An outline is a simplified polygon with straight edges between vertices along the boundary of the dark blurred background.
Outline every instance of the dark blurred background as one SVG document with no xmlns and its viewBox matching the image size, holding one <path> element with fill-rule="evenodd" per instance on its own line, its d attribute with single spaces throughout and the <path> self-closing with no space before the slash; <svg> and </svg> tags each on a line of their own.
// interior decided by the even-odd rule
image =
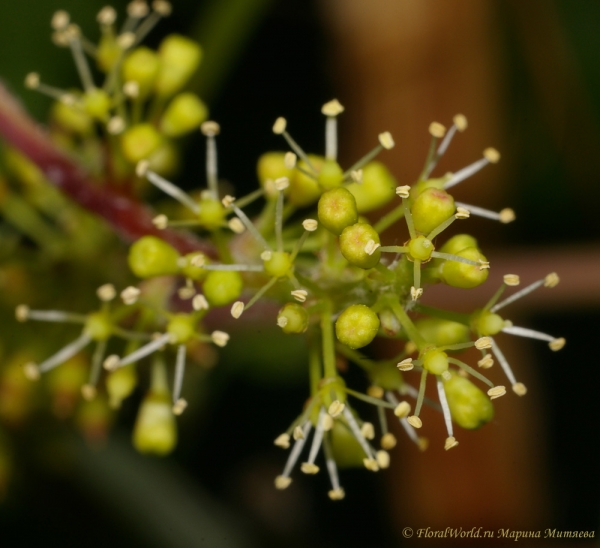
<svg viewBox="0 0 600 548">
<path fill-rule="evenodd" d="M 302 362 L 281 347 L 278 354 L 229 350 L 211 372 L 190 372 L 190 382 L 198 382 L 197 401 L 180 420 L 180 442 L 174 454 L 163 460 L 139 456 L 129 446 L 137 402 L 126 402 L 105 449 L 89 450 L 69 426 L 41 412 L 26 428 L 8 431 L 16 464 L 0 509 L 0 545 L 5 546 L 335 547 L 348 546 L 389 547 L 427 542 L 402 539 L 403 527 L 483 527 L 487 529 L 597 531 L 600 517 L 600 450 L 594 439 L 598 431 L 600 370 L 595 350 L 600 319 L 600 234 L 598 157 L 600 152 L 600 3 L 595 0 L 444 0 L 318 0 L 177 0 L 172 17 L 160 23 L 146 41 L 153 47 L 169 32 L 188 34 L 204 46 L 205 60 L 192 86 L 210 105 L 211 117 L 220 122 L 219 174 L 240 190 L 256 187 L 255 160 L 265 150 L 285 148 L 269 129 L 277 116 L 287 116 L 290 133 L 308 151 L 319 153 L 325 143 L 320 105 L 336 96 L 347 109 L 340 121 L 341 165 L 348 165 L 374 144 L 377 133 L 390 130 L 397 148 L 381 157 L 402 184 L 410 184 L 421 170 L 429 142 L 427 127 L 433 119 L 449 126 L 452 115 L 461 112 L 469 118 L 469 129 L 458 137 L 436 173 L 455 170 L 478 158 L 487 145 L 501 150 L 503 160 L 455 189 L 458 200 L 496 209 L 512 206 L 518 220 L 507 226 L 473 219 L 470 227 L 493 265 L 489 282 L 474 292 L 432 291 L 431 303 L 468 311 L 485 303 L 504 273 L 518 273 L 525 284 L 556 270 L 562 281 L 558 287 L 521 302 L 506 313 L 515 323 L 567 338 L 567 346 L 557 354 L 542 343 L 501 339 L 506 356 L 530 391 L 522 400 L 511 394 L 498 403 L 496 419 L 482 431 L 459 433 L 460 446 L 447 455 L 437 447 L 444 434 L 430 429 L 431 449 L 421 454 L 402 436 L 392 455 L 392 469 L 374 476 L 360 469 L 341 472 L 347 499 L 335 504 L 326 497 L 326 477 L 299 477 L 286 492 L 275 492 L 273 484 L 287 457 L 271 443 L 296 415 L 308 392 Z M 89 38 L 96 38 L 95 16 L 103 1 L 29 1 L 0 3 L 0 76 L 39 121 L 43 121 L 51 101 L 22 87 L 24 74 L 35 69 L 47 83 L 68 87 L 78 80 L 68 51 L 51 46 L 49 20 L 55 9 L 67 9 Z M 204 183 L 203 144 L 199 134 L 186 143 L 186 160 L 176 183 L 192 188 Z M 255 327 L 238 337 L 256 338 Z M 123 13 L 125 2 L 113 3 Z"/>
</svg>

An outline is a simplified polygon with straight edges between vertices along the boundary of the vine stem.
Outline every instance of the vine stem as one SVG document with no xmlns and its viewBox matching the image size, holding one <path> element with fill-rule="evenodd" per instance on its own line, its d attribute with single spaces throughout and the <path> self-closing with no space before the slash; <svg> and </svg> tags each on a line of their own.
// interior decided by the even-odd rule
<svg viewBox="0 0 600 548">
<path fill-rule="evenodd" d="M 152 223 L 153 214 L 151 209 L 119 191 L 108 181 L 93 181 L 84 168 L 65 152 L 58 149 L 51 140 L 49 136 L 29 115 L 15 97 L 14 98 L 0 82 L 0 134 L 8 144 L 22 153 L 43 172 L 48 181 L 84 208 L 106 220 L 121 237 L 128 241 L 133 241 L 145 235 L 153 235 L 161 238 L 183 253 L 199 251 L 216 258 L 216 251 L 210 244 L 188 233 L 168 229 L 159 230 Z"/>
</svg>

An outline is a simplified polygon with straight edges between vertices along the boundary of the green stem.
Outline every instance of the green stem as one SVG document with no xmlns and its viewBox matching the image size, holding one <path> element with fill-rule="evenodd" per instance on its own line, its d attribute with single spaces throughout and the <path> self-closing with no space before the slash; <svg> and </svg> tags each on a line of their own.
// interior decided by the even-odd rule
<svg viewBox="0 0 600 548">
<path fill-rule="evenodd" d="M 320 348 L 316 337 L 311 337 L 311 340 L 309 348 L 309 370 L 310 392 L 313 397 L 317 394 L 320 381 L 322 377 L 320 354 Z"/>
<path fill-rule="evenodd" d="M 390 296 L 388 302 L 391 309 L 396 316 L 402 327 L 408 336 L 417 346 L 419 350 L 421 350 L 428 345 L 427 341 L 421 336 L 416 327 L 395 296 Z"/>
<path fill-rule="evenodd" d="M 334 378 L 337 376 L 335 360 L 334 339 L 332 316 L 332 302 L 327 299 L 323 301 L 323 310 L 321 313 L 321 328 L 322 336 L 323 358 L 324 372 L 325 378 Z"/>
<path fill-rule="evenodd" d="M 363 369 L 367 372 L 370 372 L 376 366 L 376 362 L 368 358 L 361 353 L 355 350 L 353 350 L 342 344 L 336 344 L 336 351 L 340 354 L 348 359 Z"/>
<path fill-rule="evenodd" d="M 391 226 L 396 222 L 404 217 L 404 209 L 402 203 L 401 203 L 385 215 L 374 225 L 374 229 L 379 233 L 383 232 L 385 230 Z"/>
</svg>

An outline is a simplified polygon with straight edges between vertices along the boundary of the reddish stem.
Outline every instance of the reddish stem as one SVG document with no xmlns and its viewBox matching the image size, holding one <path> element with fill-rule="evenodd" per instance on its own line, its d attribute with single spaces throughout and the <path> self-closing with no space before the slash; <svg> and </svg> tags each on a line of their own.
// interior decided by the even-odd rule
<svg viewBox="0 0 600 548">
<path fill-rule="evenodd" d="M 17 149 L 39 167 L 49 181 L 81 206 L 105 219 L 121 237 L 128 241 L 133 241 L 145 235 L 155 235 L 167 241 L 182 253 L 201 251 L 213 257 L 217 254 L 211 245 L 189 233 L 169 229 L 159 230 L 152 224 L 153 215 L 151 209 L 121 193 L 109 184 L 100 185 L 93 182 L 82 166 L 64 152 L 55 147 L 45 130 L 32 119 L 17 100 L 0 84 L 0 133 L 9 145 Z"/>
</svg>

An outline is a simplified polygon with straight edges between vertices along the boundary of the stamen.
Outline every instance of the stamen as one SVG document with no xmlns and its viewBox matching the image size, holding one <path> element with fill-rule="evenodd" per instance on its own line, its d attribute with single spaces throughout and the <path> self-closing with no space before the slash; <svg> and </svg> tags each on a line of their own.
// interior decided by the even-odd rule
<svg viewBox="0 0 600 548">
<path fill-rule="evenodd" d="M 534 291 L 546 283 L 544 278 L 535 282 L 513 294 L 491 308 L 490 311 L 494 313 L 498 310 L 510 304 Z"/>
<path fill-rule="evenodd" d="M 200 207 L 190 196 L 175 185 L 154 172 L 148 169 L 149 164 L 147 160 L 141 160 L 136 167 L 136 174 L 140 177 L 145 177 L 148 181 L 168 195 L 180 202 L 183 205 L 187 207 L 197 215 L 200 211 Z"/>
<path fill-rule="evenodd" d="M 461 263 L 466 264 L 473 266 L 477 266 L 481 267 L 481 263 L 476 261 L 465 258 L 452 254 L 434 251 L 431 254 L 432 257 L 442 259 L 448 260 Z"/>
<path fill-rule="evenodd" d="M 50 322 L 69 323 L 84 323 L 87 319 L 85 315 L 82 315 L 63 311 L 45 310 L 32 310 L 26 305 L 18 305 L 15 311 L 15 316 L 18 322 L 24 322 L 28 320 L 33 320 Z"/>
<path fill-rule="evenodd" d="M 180 398 L 185 370 L 186 362 L 186 349 L 185 345 L 181 344 L 177 348 L 175 372 L 174 377 L 172 399 L 175 406 L 178 403 Z"/>
<path fill-rule="evenodd" d="M 398 186 L 395 191 L 397 195 L 401 198 L 405 199 L 409 198 L 409 195 L 411 187 L 408 185 L 404 185 L 402 186 Z"/>
<path fill-rule="evenodd" d="M 478 366 L 483 369 L 487 369 L 492 367 L 494 363 L 494 361 L 491 354 L 486 354 L 484 357 L 477 362 Z"/>
<path fill-rule="evenodd" d="M 304 432 L 302 428 L 299 425 L 295 427 L 293 431 L 293 436 L 294 440 L 296 440 L 304 438 Z"/>
<path fill-rule="evenodd" d="M 391 135 L 387 132 L 379 135 L 380 144 L 370 151 L 343 173 L 343 180 L 346 181 L 350 180 L 353 172 L 355 172 L 363 167 L 372 160 L 384 149 L 391 149 L 395 145 Z"/>
<path fill-rule="evenodd" d="M 85 91 L 91 91 L 95 88 L 90 69 L 83 51 L 80 36 L 80 29 L 75 25 L 71 24 L 64 31 L 67 38 L 78 73 Z"/>
<path fill-rule="evenodd" d="M 284 160 L 284 164 L 286 168 L 292 170 L 295 166 L 296 168 L 297 161 L 297 157 L 295 153 L 289 151 L 285 153 Z"/>
<path fill-rule="evenodd" d="M 344 491 L 340 486 L 337 467 L 330 444 L 328 437 L 323 439 L 323 447 L 326 461 L 326 465 L 332 488 L 328 493 L 331 500 L 339 500 L 343 499 L 345 495 Z"/>
<path fill-rule="evenodd" d="M 417 301 L 423 294 L 423 288 L 417 288 L 413 286 L 412 286 L 410 291 L 411 293 L 411 297 L 413 301 Z M 415 273 L 419 272 L 420 275 L 420 269 L 417 271 L 415 267 Z"/>
<path fill-rule="evenodd" d="M 460 374 L 465 377 L 469 374 L 483 382 L 492 388 L 494 386 L 492 382 L 479 372 L 460 360 L 453 358 L 448 357 L 448 362 L 460 367 L 459 375 Z"/>
<path fill-rule="evenodd" d="M 384 392 L 383 388 L 379 386 L 372 385 L 367 388 L 366 393 L 368 396 L 379 399 L 383 398 Z"/>
<path fill-rule="evenodd" d="M 407 417 L 407 421 L 412 427 L 417 429 L 422 427 L 422 422 L 421 420 L 418 416 L 415 415 Z"/>
<path fill-rule="evenodd" d="M 562 338 L 557 338 L 550 342 L 548 346 L 553 351 L 557 351 L 563 348 L 566 342 L 565 338 L 560 337 Z"/>
<path fill-rule="evenodd" d="M 239 218 L 235 217 L 233 217 L 228 221 L 228 225 L 229 227 L 232 231 L 233 232 L 237 234 L 241 234 L 245 232 L 246 228 Z"/>
<path fill-rule="evenodd" d="M 192 306 L 195 311 L 206 310 L 210 309 L 209 308 L 209 304 L 207 300 L 204 295 L 200 294 L 197 294 L 192 300 Z"/>
<path fill-rule="evenodd" d="M 303 228 L 307 231 L 310 232 L 314 232 L 318 227 L 318 223 L 316 220 L 312 219 L 305 219 L 302 223 Z"/>
<path fill-rule="evenodd" d="M 527 388 L 526 387 L 523 383 L 519 382 L 512 385 L 512 388 L 515 393 L 520 396 L 524 396 L 527 392 Z"/>
<path fill-rule="evenodd" d="M 446 128 L 440 123 L 436 122 L 432 122 L 429 127 L 428 130 L 431 135 L 437 139 L 439 139 L 443 137 L 446 132 Z"/>
<path fill-rule="evenodd" d="M 252 222 L 246 215 L 235 203 L 231 203 L 230 206 L 233 210 L 237 216 L 247 229 L 253 236 L 260 245 L 266 250 L 272 251 L 270 246 L 256 227 Z"/>
<path fill-rule="evenodd" d="M 68 26 L 70 22 L 70 18 L 69 13 L 63 10 L 57 10 L 53 15 L 51 21 L 51 25 L 52 29 L 59 31 L 59 30 L 63 30 Z"/>
<path fill-rule="evenodd" d="M 113 284 L 104 284 L 98 288 L 96 292 L 99 299 L 104 302 L 109 302 L 113 300 L 116 296 L 116 290 Z"/>
<path fill-rule="evenodd" d="M 375 435 L 375 432 L 373 424 L 369 422 L 364 422 L 361 426 L 361 432 L 365 439 L 370 440 L 374 439 Z"/>
<path fill-rule="evenodd" d="M 372 255 L 381 245 L 380 244 L 375 242 L 374 240 L 370 239 L 365 246 L 364 250 L 368 255 Z"/>
<path fill-rule="evenodd" d="M 554 287 L 558 284 L 560 280 L 557 274 L 555 273 L 550 273 L 545 277 L 544 282 L 544 286 L 549 288 L 553 288 Z"/>
<path fill-rule="evenodd" d="M 140 43 L 148 34 L 160 20 L 163 17 L 168 17 L 171 13 L 171 4 L 164 0 L 156 0 L 152 3 L 153 11 L 140 25 L 137 29 L 135 43 Z"/>
<path fill-rule="evenodd" d="M 393 449 L 396 445 L 397 444 L 397 440 L 394 434 L 388 432 L 382 436 L 381 441 L 380 439 L 381 447 L 384 449 L 389 450 Z"/>
<path fill-rule="evenodd" d="M 431 241 L 438 235 L 451 225 L 457 218 L 463 219 L 468 217 L 468 211 L 466 215 L 459 217 L 459 212 L 452 216 L 432 230 L 427 236 L 427 239 Z"/>
<path fill-rule="evenodd" d="M 451 436 L 446 439 L 444 447 L 445 450 L 448 450 L 452 448 L 457 446 L 459 442 L 452 436 Z"/>
<path fill-rule="evenodd" d="M 135 304 L 141 293 L 140 289 L 133 286 L 129 286 L 121 292 L 120 296 L 125 305 L 130 305 Z"/>
<path fill-rule="evenodd" d="M 285 489 L 291 484 L 292 480 L 290 477 L 283 476 L 281 475 L 282 476 L 277 476 L 275 479 L 275 487 L 279 490 L 283 490 Z"/>
<path fill-rule="evenodd" d="M 395 408 L 394 411 L 394 415 L 398 417 L 400 419 L 408 417 L 409 414 L 411 410 L 411 408 L 410 404 L 406 401 L 401 401 L 403 402 L 398 403 Z"/>
<path fill-rule="evenodd" d="M 163 214 L 160 214 L 155 217 L 151 220 L 153 224 L 157 229 L 162 230 L 166 229 L 168 225 L 168 220 L 167 216 Z"/>
<path fill-rule="evenodd" d="M 80 351 L 84 347 L 92 341 L 91 337 L 84 331 L 78 338 L 67 345 L 45 361 L 38 365 L 38 369 L 39 373 L 44 373 L 63 363 L 68 360 Z"/>
<path fill-rule="evenodd" d="M 112 116 L 108 121 L 106 127 L 108 133 L 112 135 L 118 135 L 122 133 L 125 129 L 126 125 L 124 119 L 119 116 Z"/>
<path fill-rule="evenodd" d="M 508 286 L 518 286 L 520 283 L 520 278 L 518 275 L 514 274 L 505 274 L 503 278 L 504 283 Z"/>
<path fill-rule="evenodd" d="M 362 168 L 357 170 L 353 170 L 350 175 L 351 179 L 354 183 L 361 184 L 362 184 L 363 180 L 363 172 Z"/>
<path fill-rule="evenodd" d="M 117 16 L 116 10 L 111 6 L 104 6 L 98 13 L 96 17 L 97 22 L 102 26 L 109 27 L 115 23 Z"/>
<path fill-rule="evenodd" d="M 505 326 L 502 330 L 502 332 L 518 336 L 551 342 L 557 339 L 549 335 L 541 332 L 526 328 L 511 325 L 509 326 Z"/>
<path fill-rule="evenodd" d="M 494 355 L 500 364 L 505 374 L 512 385 L 517 384 L 517 381 L 508 362 L 503 354 L 497 344 L 493 340 L 492 351 Z"/>
<path fill-rule="evenodd" d="M 331 404 L 328 409 L 328 414 L 333 418 L 334 418 L 340 415 L 343 411 L 346 405 L 338 400 L 334 400 Z"/>
<path fill-rule="evenodd" d="M 471 214 L 481 217 L 501 222 L 505 224 L 514 221 L 516 217 L 513 210 L 509 208 L 504 209 L 499 212 L 495 212 L 481 207 L 463 203 L 464 202 L 455 202 L 456 205 L 462 208 L 469 210 Z"/>
<path fill-rule="evenodd" d="M 208 189 L 209 189 L 213 199 L 218 200 L 218 183 L 217 160 L 217 153 L 215 135 L 218 135 L 220 131 L 220 126 L 215 122 L 209 121 L 203 123 L 201 126 L 201 132 L 207 137 L 206 146 L 206 168 Z"/>
<path fill-rule="evenodd" d="M 406 358 L 397 364 L 397 368 L 401 371 L 409 371 L 413 369 L 414 367 L 412 358 Z"/>
<path fill-rule="evenodd" d="M 309 454 L 308 461 L 303 463 L 301 466 L 301 470 L 306 474 L 316 474 L 320 470 L 318 466 L 314 464 L 318 452 L 320 448 L 324 433 L 323 422 L 325 415 L 325 409 L 321 407 L 317 424 L 317 427 L 312 442 Z"/>
<path fill-rule="evenodd" d="M 241 301 L 236 301 L 232 306 L 231 311 L 231 315 L 236 319 L 238 319 L 242 314 L 244 310 L 244 303 Z"/>
<path fill-rule="evenodd" d="M 506 390 L 504 386 L 496 386 L 490 389 L 489 389 L 487 393 L 491 400 L 496 399 L 505 395 L 506 394 Z"/>
<path fill-rule="evenodd" d="M 416 433 L 414 428 L 411 428 L 407 419 L 402 417 L 399 421 L 406 433 L 409 437 L 415 444 L 419 445 L 419 438 Z M 389 402 L 398 407 L 399 402 L 392 392 L 386 391 L 386 397 Z M 385 447 L 383 443 L 383 437 L 382 439 L 382 447 L 387 449 L 391 449 L 393 447 Z"/>
<path fill-rule="evenodd" d="M 141 347 L 135 351 L 122 358 L 115 364 L 111 364 L 110 369 L 114 369 L 119 368 L 134 362 L 138 361 L 162 348 L 167 343 L 171 341 L 171 336 L 168 332 L 161 335 L 154 340 Z M 104 367 L 108 369 L 108 358 L 104 363 Z"/>
<path fill-rule="evenodd" d="M 385 469 L 389 468 L 390 462 L 390 456 L 388 452 L 384 450 L 380 450 L 376 452 L 376 460 L 377 464 L 380 469 Z"/>
<path fill-rule="evenodd" d="M 445 392 L 443 382 L 442 380 L 438 379 L 437 382 L 437 387 L 439 399 L 441 405 L 445 423 L 446 429 L 448 434 L 448 438 L 454 439 L 453 434 L 452 416 L 451 415 L 449 406 Z M 446 449 L 450 449 L 447 446 Z"/>
<path fill-rule="evenodd" d="M 229 334 L 222 331 L 216 330 L 211 333 L 211 338 L 214 344 L 220 347 L 225 347 L 227 344 L 230 338 Z"/>
<path fill-rule="evenodd" d="M 202 268 L 206 270 L 219 271 L 229 271 L 252 272 L 264 272 L 264 265 L 255 265 L 233 264 L 208 264 L 202 267 Z"/>
<path fill-rule="evenodd" d="M 274 441 L 274 445 L 284 449 L 288 449 L 290 445 L 290 436 L 286 433 L 281 433 Z"/>
<path fill-rule="evenodd" d="M 243 309 L 243 311 L 247 310 L 261 298 L 278 280 L 279 278 L 273 277 L 254 294 L 252 298 L 248 301 Z M 233 316 L 233 309 L 232 314 Z"/>
<path fill-rule="evenodd" d="M 303 431 L 303 436 L 297 439 L 294 444 L 291 451 L 285 466 L 281 477 L 288 478 L 299 457 L 306 442 L 308 436 L 312 427 L 311 421 L 307 421 L 302 427 Z"/>
<path fill-rule="evenodd" d="M 107 345 L 107 341 L 101 341 L 97 343 L 92 359 L 88 383 L 82 386 L 82 394 L 85 399 L 89 401 L 95 398 L 96 394 L 96 386 L 98 382 Z"/>
<path fill-rule="evenodd" d="M 452 187 L 475 174 L 492 161 L 489 158 L 495 158 L 488 148 L 484 151 L 484 158 L 477 161 L 451 175 L 450 179 L 444 184 L 444 191 Z M 487 150 L 488 152 L 488 157 L 485 156 Z M 468 209 L 472 209 L 469 206 Z"/>
<path fill-rule="evenodd" d="M 375 460 L 373 454 L 369 445 L 366 440 L 362 434 L 354 416 L 347 406 L 343 409 L 343 414 L 349 426 L 352 433 L 360 445 L 364 452 L 367 456 L 369 460 Z"/>
<path fill-rule="evenodd" d="M 307 300 L 308 292 L 305 290 L 301 289 L 299 290 L 295 290 L 291 291 L 291 295 L 293 296 L 295 300 L 301 303 L 303 303 Z"/>
</svg>

